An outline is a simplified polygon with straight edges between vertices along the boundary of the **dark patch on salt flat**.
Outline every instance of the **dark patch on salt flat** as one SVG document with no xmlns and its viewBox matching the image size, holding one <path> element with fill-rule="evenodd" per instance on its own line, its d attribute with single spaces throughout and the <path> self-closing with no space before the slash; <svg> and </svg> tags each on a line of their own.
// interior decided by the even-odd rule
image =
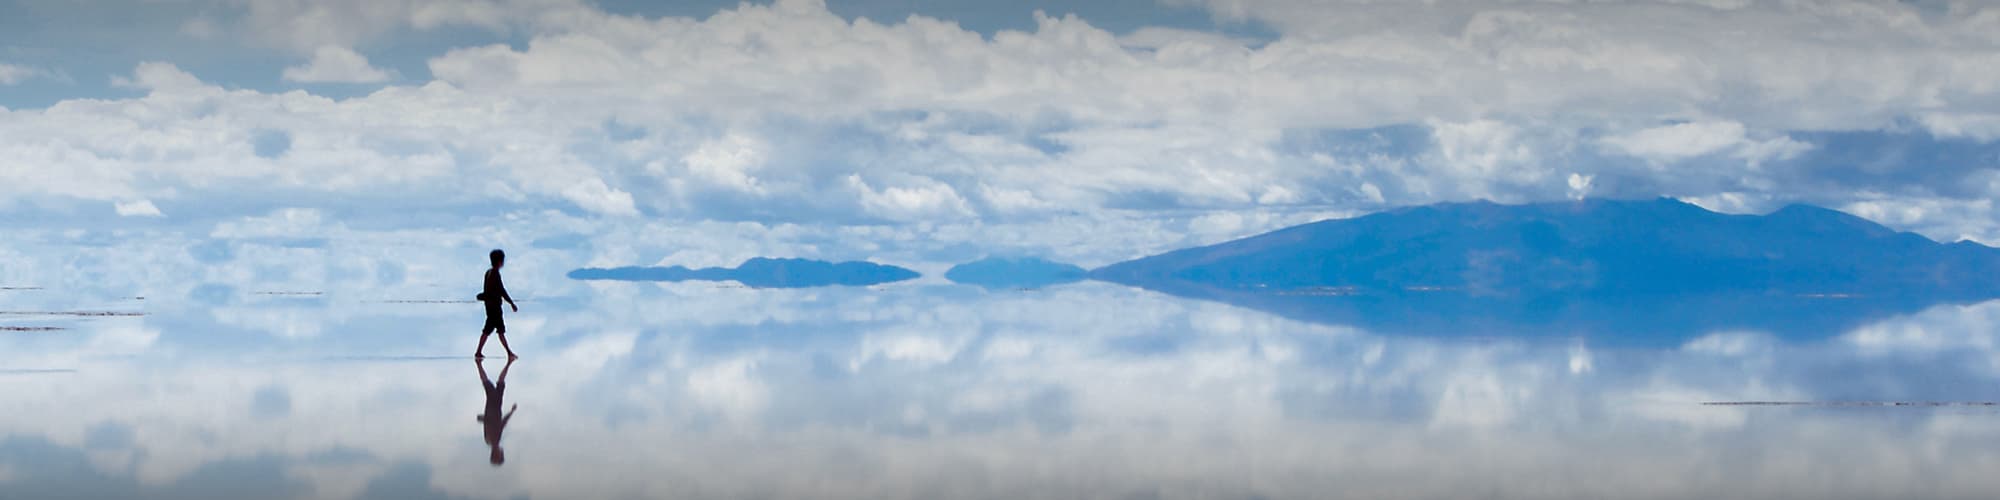
<svg viewBox="0 0 2000 500">
<path fill-rule="evenodd" d="M 82 317 L 136 317 L 145 316 L 147 313 L 139 312 L 107 311 L 0 311 L 0 316 L 59 316 Z"/>
<path fill-rule="evenodd" d="M 440 355 L 356 355 L 352 356 L 337 356 L 322 358 L 326 361 L 339 362 L 372 361 L 424 361 L 457 360 L 470 359 L 469 355 L 438 356 Z"/>
<path fill-rule="evenodd" d="M 63 331 L 68 329 L 63 327 L 37 326 L 0 326 L 0 332 L 42 332 Z"/>
<path fill-rule="evenodd" d="M 74 373 L 78 371 L 74 369 L 0 369 L 0 375 L 48 374 Z"/>
</svg>

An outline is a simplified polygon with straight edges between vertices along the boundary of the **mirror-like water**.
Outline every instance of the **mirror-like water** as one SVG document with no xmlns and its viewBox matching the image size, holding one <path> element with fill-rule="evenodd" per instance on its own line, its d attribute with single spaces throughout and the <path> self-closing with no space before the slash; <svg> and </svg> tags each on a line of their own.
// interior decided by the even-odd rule
<svg viewBox="0 0 2000 500">
<path fill-rule="evenodd" d="M 470 359 L 481 316 L 477 305 L 432 289 L 370 297 L 293 290 L 177 300 L 71 295 L 60 289 L 2 291 L 0 370 L 0 498 L 1775 498 L 1985 498 L 2000 482 L 2000 408 L 1982 405 L 2000 399 L 2000 303 L 1937 306 L 1884 314 L 1854 327 L 1806 336 L 1724 328 L 1660 342 L 1622 342 L 1618 325 L 1559 335 L 1482 334 L 1477 324 L 1456 335 L 1408 335 L 1290 319 L 1258 310 L 1091 282 L 1022 292 L 935 285 L 769 290 L 684 283 L 592 286 L 586 294 L 528 301 L 508 320 L 520 361 Z M 1706 404 L 1799 401 L 1792 406 Z"/>
</svg>

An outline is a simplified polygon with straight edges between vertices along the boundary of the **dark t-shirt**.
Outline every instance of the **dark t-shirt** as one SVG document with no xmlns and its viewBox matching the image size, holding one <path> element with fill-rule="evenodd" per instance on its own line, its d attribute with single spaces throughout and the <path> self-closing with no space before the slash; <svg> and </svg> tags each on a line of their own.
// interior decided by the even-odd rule
<svg viewBox="0 0 2000 500">
<path fill-rule="evenodd" d="M 500 274 L 497 269 L 490 269 L 485 273 L 483 291 L 485 297 L 484 306 L 489 317 L 500 317 L 502 302 L 507 296 Z"/>
</svg>

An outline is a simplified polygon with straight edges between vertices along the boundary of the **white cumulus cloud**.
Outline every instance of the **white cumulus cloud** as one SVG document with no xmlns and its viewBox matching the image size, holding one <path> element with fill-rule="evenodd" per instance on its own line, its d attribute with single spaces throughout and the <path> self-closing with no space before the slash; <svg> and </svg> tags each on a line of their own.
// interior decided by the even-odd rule
<svg viewBox="0 0 2000 500">
<path fill-rule="evenodd" d="M 610 187 L 600 179 L 585 179 L 563 189 L 561 193 L 564 197 L 587 210 L 608 215 L 636 215 L 637 211 L 631 194 Z"/>
<path fill-rule="evenodd" d="M 15 85 L 36 77 L 45 76 L 46 72 L 35 68 L 14 64 L 0 62 L 0 85 Z"/>
<path fill-rule="evenodd" d="M 848 186 L 859 196 L 862 207 L 868 214 L 894 220 L 919 220 L 962 217 L 970 214 L 970 209 L 964 198 L 948 185 L 927 179 L 915 179 L 909 185 L 874 188 L 857 174 L 847 177 Z"/>
<path fill-rule="evenodd" d="M 1733 122 L 1689 122 L 1644 129 L 1604 138 L 1601 142 L 1603 146 L 1618 153 L 1661 162 L 1671 162 L 1706 155 L 1726 152 L 1733 156 L 1752 163 L 1773 159 L 1787 159 L 1809 149 L 1810 145 L 1783 136 L 1762 140 L 1751 139 L 1744 124 Z"/>
<path fill-rule="evenodd" d="M 160 217 L 164 215 L 151 201 L 142 199 L 125 202 L 118 202 L 114 204 L 114 209 L 117 214 L 121 216 L 132 217 Z"/>
<path fill-rule="evenodd" d="M 287 68 L 281 73 L 285 81 L 311 83 L 377 83 L 389 80 L 392 76 L 389 72 L 372 66 L 366 57 L 350 49 L 336 46 L 324 46 L 315 50 L 310 60 L 304 64 Z"/>
<path fill-rule="evenodd" d="M 753 172 L 762 166 L 764 160 L 761 146 L 754 139 L 739 135 L 731 135 L 720 139 L 705 142 L 693 152 L 683 157 L 683 162 L 694 175 L 704 178 L 721 187 L 751 193 L 761 194 L 763 190 Z"/>
</svg>

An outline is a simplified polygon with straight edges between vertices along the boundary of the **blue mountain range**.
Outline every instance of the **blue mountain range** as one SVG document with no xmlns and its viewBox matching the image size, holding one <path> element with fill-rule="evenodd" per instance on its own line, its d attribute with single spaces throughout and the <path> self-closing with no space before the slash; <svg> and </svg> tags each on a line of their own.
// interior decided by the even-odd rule
<svg viewBox="0 0 2000 500">
<path fill-rule="evenodd" d="M 648 281 L 735 281 L 754 288 L 796 288 L 837 285 L 862 286 L 902 281 L 920 277 L 919 273 L 905 268 L 860 261 L 832 262 L 806 259 L 757 257 L 747 260 L 735 268 L 712 268 L 691 269 L 683 266 L 659 267 L 581 268 L 568 273 L 568 278 L 582 280 Z"/>
<path fill-rule="evenodd" d="M 1615 344 L 1675 344 L 1704 333 L 1732 329 L 1766 332 L 1782 338 L 1823 338 L 1889 315 L 1911 313 L 1939 303 L 1966 303 L 2000 296 L 2000 250 L 1970 242 L 1944 244 L 1828 209 L 1796 204 L 1765 215 L 1725 215 L 1672 199 L 1640 201 L 1595 200 L 1517 205 L 1476 202 L 1402 208 L 1350 219 L 1320 221 L 1214 245 L 1171 252 L 1094 269 L 1090 278 L 1261 310 L 1300 320 L 1358 327 L 1378 332 L 1440 336 L 1591 337 Z"/>
<path fill-rule="evenodd" d="M 1704 293 L 1760 293 L 1817 296 L 1886 296 L 1910 294 L 1981 297 L 2000 296 L 2000 250 L 1970 242 L 1942 244 L 1913 233 L 1898 232 L 1840 211 L 1794 204 L 1767 215 L 1723 215 L 1674 199 L 1645 201 L 1595 200 L 1517 205 L 1480 202 L 1444 204 L 1398 209 L 1355 218 L 1321 221 L 1210 246 L 1186 249 L 1094 269 L 1091 278 L 1142 286 L 1170 284 L 1278 291 L 1316 290 L 1322 293 L 1453 291 L 1485 296 L 1590 295 L 1605 296 Z"/>
</svg>

